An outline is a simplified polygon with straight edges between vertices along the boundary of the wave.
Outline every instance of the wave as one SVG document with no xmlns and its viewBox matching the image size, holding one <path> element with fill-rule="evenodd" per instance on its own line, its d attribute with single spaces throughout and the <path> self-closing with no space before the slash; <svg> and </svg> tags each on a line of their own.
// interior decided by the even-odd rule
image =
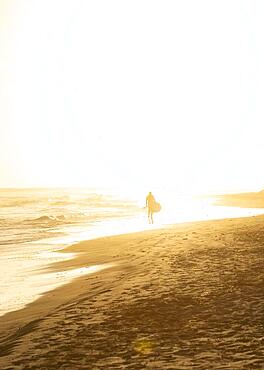
<svg viewBox="0 0 264 370">
<path fill-rule="evenodd" d="M 24 232 L 30 231 L 33 228 L 37 227 L 38 229 L 44 227 L 44 228 L 48 227 L 52 227 L 61 226 L 64 224 L 74 223 L 64 215 L 52 216 L 54 215 L 44 215 L 35 218 L 13 219 L 10 218 L 0 219 L 0 227 L 2 232 L 5 233 L 4 232 L 13 228 L 13 230 L 24 230 Z"/>
<path fill-rule="evenodd" d="M 27 199 L 0 199 L 0 207 L 6 208 L 21 207 L 28 205 L 31 205 L 37 202 L 37 200 Z"/>
<path fill-rule="evenodd" d="M 26 219 L 22 222 L 37 224 L 66 224 L 79 222 L 84 220 L 87 219 L 87 214 L 80 212 L 76 212 L 72 213 L 68 213 L 67 215 L 62 214 L 56 215 L 43 215 L 33 219 Z"/>
<path fill-rule="evenodd" d="M 36 224 L 53 224 L 51 225 L 57 224 L 66 223 L 64 222 L 68 220 L 67 219 L 65 215 L 60 215 L 56 216 L 50 215 L 45 215 L 32 219 L 24 220 L 24 222 Z"/>
</svg>

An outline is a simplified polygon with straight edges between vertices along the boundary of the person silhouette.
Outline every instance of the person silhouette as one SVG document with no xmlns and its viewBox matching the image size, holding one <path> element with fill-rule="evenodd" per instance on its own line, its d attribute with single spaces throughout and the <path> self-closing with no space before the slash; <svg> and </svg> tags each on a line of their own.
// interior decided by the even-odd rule
<svg viewBox="0 0 264 370">
<path fill-rule="evenodd" d="M 149 192 L 149 193 L 146 198 L 146 206 L 148 209 L 148 219 L 149 223 L 153 224 L 153 220 L 154 206 L 156 202 L 154 197 L 152 193 L 153 192 Z"/>
</svg>

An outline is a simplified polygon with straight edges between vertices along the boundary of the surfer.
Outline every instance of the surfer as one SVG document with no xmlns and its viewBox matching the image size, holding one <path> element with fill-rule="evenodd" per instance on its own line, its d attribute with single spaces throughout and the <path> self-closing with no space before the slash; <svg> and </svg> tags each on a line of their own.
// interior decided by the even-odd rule
<svg viewBox="0 0 264 370">
<path fill-rule="evenodd" d="M 153 224 L 153 219 L 154 207 L 156 203 L 155 199 L 152 193 L 150 191 L 146 198 L 146 206 L 148 209 L 148 219 L 149 223 Z"/>
</svg>

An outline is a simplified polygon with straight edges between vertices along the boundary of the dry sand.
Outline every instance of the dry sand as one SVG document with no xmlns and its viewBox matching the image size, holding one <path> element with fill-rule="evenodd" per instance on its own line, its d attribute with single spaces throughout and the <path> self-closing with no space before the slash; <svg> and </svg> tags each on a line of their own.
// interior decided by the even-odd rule
<svg viewBox="0 0 264 370">
<path fill-rule="evenodd" d="M 27 369 L 190 369 L 264 369 L 264 216 L 249 218 L 193 223 L 163 229 L 106 238 L 84 242 L 72 246 L 67 250 L 78 252 L 76 259 L 55 265 L 50 268 L 61 270 L 109 262 L 116 263 L 115 267 L 90 275 L 86 275 L 65 286 L 48 293 L 22 310 L 8 314 L 0 319 L 0 366 L 2 370 Z"/>
</svg>

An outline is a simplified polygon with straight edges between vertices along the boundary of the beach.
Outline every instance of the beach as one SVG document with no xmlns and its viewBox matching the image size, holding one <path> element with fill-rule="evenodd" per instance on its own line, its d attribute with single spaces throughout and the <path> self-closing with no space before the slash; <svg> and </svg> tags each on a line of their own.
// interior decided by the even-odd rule
<svg viewBox="0 0 264 370">
<path fill-rule="evenodd" d="M 8 313 L 0 318 L 0 366 L 2 370 L 21 369 L 220 369 L 264 369 L 264 309 L 263 305 L 264 220 L 263 216 L 189 223 L 153 230 L 80 242 L 65 249 L 61 253 L 76 253 L 75 259 L 62 261 L 51 265 L 47 270 L 58 271 L 104 265 L 104 269 L 90 274 L 86 274 L 70 283 L 48 292 L 36 301 L 17 311 Z"/>
<path fill-rule="evenodd" d="M 171 192 L 162 194 L 157 193 L 157 198 L 162 204 L 162 211 L 155 215 L 155 226 L 148 224 L 146 213 L 141 201 L 145 200 L 143 196 L 127 195 L 119 195 L 114 191 L 98 189 L 63 188 L 37 189 L 0 189 L 0 317 L 9 312 L 19 310 L 40 297 L 46 292 L 68 283 L 79 276 L 94 272 L 94 267 L 86 266 L 65 271 L 64 264 L 60 264 L 62 270 L 50 269 L 46 272 L 46 267 L 61 261 L 72 260 L 75 256 L 75 250 L 71 253 L 60 253 L 66 248 L 81 241 L 141 231 L 156 228 L 163 228 L 171 224 L 179 224 L 196 221 L 254 216 L 263 213 L 264 202 L 261 195 L 254 194 L 256 208 L 252 208 L 252 196 L 247 196 L 244 207 L 231 207 L 226 203 L 226 198 L 222 199 L 223 204 L 218 205 L 219 197 L 202 197 L 186 196 Z M 98 266 L 98 271 L 107 266 Z"/>
<path fill-rule="evenodd" d="M 0 142 L 2 151 L 0 165 L 0 370 L 139 370 L 143 369 L 180 370 L 264 370 L 264 178 L 261 170 L 264 156 L 264 111 L 263 107 L 264 87 L 264 2 L 247 0 L 223 1 L 65 1 L 1 0 L 0 5 Z"/>
</svg>

